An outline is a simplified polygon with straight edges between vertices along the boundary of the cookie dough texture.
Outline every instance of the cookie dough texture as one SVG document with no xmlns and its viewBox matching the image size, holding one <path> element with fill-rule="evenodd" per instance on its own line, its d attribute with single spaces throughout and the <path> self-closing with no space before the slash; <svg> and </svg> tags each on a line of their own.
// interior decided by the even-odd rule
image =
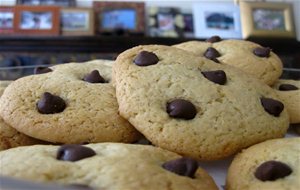
<svg viewBox="0 0 300 190">
<path fill-rule="evenodd" d="M 1 106 L 0 111 L 1 115 L 5 121 L 7 123 L 21 132 L 30 136 L 43 140 L 55 143 L 61 143 L 106 142 L 133 142 L 138 136 L 138 132 L 124 119 L 118 113 L 118 106 L 115 95 L 115 90 L 109 82 L 111 79 L 111 69 L 112 61 L 100 60 L 83 63 L 74 63 L 56 66 L 52 68 L 52 72 L 24 77 L 14 82 L 7 88 L 0 101 Z M 36 105 L 44 92 L 49 92 L 62 98 L 67 105 L 63 112 L 54 114 L 42 114 L 38 112 Z M 107 83 L 91 83 L 81 80 L 89 73 L 94 70 L 98 70 Z"/>
<path fill-rule="evenodd" d="M 262 96 L 279 100 L 273 89 L 257 80 L 229 66 L 217 64 L 209 60 L 191 54 L 177 48 L 157 45 L 139 46 L 126 51 L 119 55 L 114 66 L 116 86 L 116 93 L 119 105 L 120 114 L 127 119 L 148 139 L 154 144 L 160 147 L 191 157 L 202 160 L 213 160 L 223 158 L 251 145 L 268 139 L 281 137 L 285 134 L 288 127 L 288 116 L 285 108 L 279 117 L 275 117 L 266 112 L 259 101 Z M 171 118 L 166 111 L 166 103 L 178 98 L 188 100 L 196 106 L 197 114 L 194 119 L 188 120 Z M 154 52 L 160 60 L 157 64 L 143 67 L 135 65 L 133 61 L 140 51 Z M 220 85 L 206 79 L 201 73 L 201 71 L 224 70 L 227 76 L 227 81 L 225 85 Z"/>
<path fill-rule="evenodd" d="M 227 179 L 226 190 L 251 190 L 255 189 L 264 190 L 298 190 L 300 186 L 300 138 L 298 137 L 296 138 L 290 138 L 269 140 L 259 144 L 253 146 L 245 150 L 241 153 L 236 156 L 231 164 L 229 168 Z M 256 168 L 260 166 L 263 163 L 270 160 L 273 160 L 285 163 L 292 169 L 292 173 L 288 176 L 274 181 L 266 181 L 264 182 L 257 179 L 254 175 Z"/>
<path fill-rule="evenodd" d="M 85 146 L 93 149 L 97 155 L 74 162 L 57 160 L 56 156 L 59 146 L 47 146 L 39 145 L 28 147 L 11 149 L 0 153 L 1 165 L 0 175 L 7 176 L 39 182 L 54 183 L 66 185 L 71 184 L 83 184 L 95 189 L 116 190 L 120 190 L 143 189 L 147 190 L 168 189 L 173 190 L 192 189 L 197 190 L 201 189 L 214 190 L 218 190 L 212 178 L 201 168 L 197 169 L 194 179 L 184 176 L 177 175 L 162 168 L 162 164 L 168 161 L 181 157 L 174 153 L 152 146 L 124 144 L 118 143 L 101 143 L 97 144 L 89 144 Z"/>
<path fill-rule="evenodd" d="M 253 54 L 254 49 L 261 46 L 255 43 L 249 41 L 237 40 L 223 40 L 223 41 L 212 43 L 208 42 L 194 41 L 186 42 L 173 46 L 187 51 L 192 53 L 197 56 L 202 56 L 203 58 L 205 52 L 208 47 L 212 47 L 216 49 L 221 55 L 221 56 L 217 58 L 221 64 L 231 65 L 240 69 L 267 84 L 272 85 L 281 76 L 283 67 L 282 63 L 280 59 L 276 54 L 271 51 L 269 58 L 263 57 L 259 57 Z"/>
<path fill-rule="evenodd" d="M 41 144 L 42 142 L 38 140 L 25 135 L 19 132 L 5 123 L 3 119 L 0 116 L 0 151 L 3 150 L 15 147 L 29 145 L 37 144 Z M 4 90 L 12 81 L 0 81 L 0 96 L 1 96 Z M 1 104 L 0 106 L 1 108 Z"/>
<path fill-rule="evenodd" d="M 284 104 L 287 109 L 290 119 L 290 123 L 300 123 L 300 81 L 298 80 L 293 80 L 279 79 L 274 85 L 275 90 L 276 88 L 276 92 Z M 298 90 L 282 91 L 279 90 L 279 86 L 283 84 L 289 84 L 294 86 L 298 88 Z"/>
</svg>

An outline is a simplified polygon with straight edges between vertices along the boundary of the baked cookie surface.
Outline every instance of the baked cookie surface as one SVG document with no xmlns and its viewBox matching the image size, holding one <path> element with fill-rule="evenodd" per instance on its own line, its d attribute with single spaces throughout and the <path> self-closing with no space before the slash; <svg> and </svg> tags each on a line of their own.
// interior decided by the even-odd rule
<svg viewBox="0 0 300 190">
<path fill-rule="evenodd" d="M 265 48 L 255 43 L 249 41 L 239 40 L 223 40 L 212 43 L 208 42 L 194 41 L 186 42 L 173 46 L 187 51 L 188 51 L 198 56 L 206 57 L 222 64 L 231 65 L 240 69 L 254 77 L 259 79 L 266 84 L 271 85 L 281 76 L 282 72 L 282 63 L 278 56 L 274 53 L 269 48 Z"/>
<path fill-rule="evenodd" d="M 125 118 L 147 138 L 154 144 L 160 147 L 191 157 L 202 160 L 210 160 L 221 159 L 234 153 L 243 148 L 267 139 L 281 137 L 285 134 L 288 127 L 288 115 L 272 89 L 259 81 L 229 66 L 217 64 L 207 59 L 195 56 L 185 51 L 173 47 L 154 45 L 140 46 L 126 51 L 119 55 L 114 66 L 116 86 L 116 93 L 119 105 L 120 114 Z M 279 111 L 276 115 L 273 108 Z"/>
<path fill-rule="evenodd" d="M 194 160 L 182 157 L 174 153 L 152 146 L 136 145 L 116 143 L 98 143 L 99 144 L 54 146 L 38 145 L 27 147 L 20 147 L 0 152 L 1 166 L 0 175 L 6 176 L 38 182 L 55 183 L 68 186 L 72 184 L 76 184 L 89 187 L 92 189 L 120 190 L 127 189 L 170 189 L 187 190 L 192 189 L 196 190 L 200 189 L 217 190 L 217 187 L 211 177 L 202 169 L 198 167 L 198 163 Z"/>
<path fill-rule="evenodd" d="M 286 107 L 290 118 L 290 123 L 294 124 L 299 123 L 300 123 L 300 81 L 298 80 L 292 80 L 280 79 L 273 86 L 277 93 L 280 99 L 282 100 Z"/>
<path fill-rule="evenodd" d="M 298 190 L 300 186 L 300 138 L 290 138 L 269 140 L 253 146 L 243 151 L 235 157 L 229 168 L 227 179 L 226 189 L 231 190 L 241 190 L 239 189 L 248 190 L 256 189 L 265 190 L 277 189 L 284 190 Z"/>
<path fill-rule="evenodd" d="M 15 129 L 6 124 L 2 118 L 0 116 L 0 151 L 3 150 L 15 147 L 29 145 L 37 144 L 41 144 L 42 142 L 38 140 L 25 135 L 19 132 Z M 4 90 L 12 81 L 0 81 L 0 96 L 1 96 Z M 1 104 L 0 106 L 1 108 Z"/>
<path fill-rule="evenodd" d="M 137 139 L 138 133 L 129 123 L 118 114 L 118 106 L 115 95 L 115 90 L 109 82 L 111 79 L 111 67 L 112 61 L 99 60 L 85 63 L 74 63 L 56 66 L 45 72 L 41 72 L 35 75 L 25 77 L 16 81 L 7 88 L 0 101 L 1 108 L 0 109 L 1 115 L 7 124 L 28 135 L 43 140 L 55 143 L 72 143 L 95 142 L 101 142 L 105 141 L 112 142 L 131 142 Z"/>
</svg>

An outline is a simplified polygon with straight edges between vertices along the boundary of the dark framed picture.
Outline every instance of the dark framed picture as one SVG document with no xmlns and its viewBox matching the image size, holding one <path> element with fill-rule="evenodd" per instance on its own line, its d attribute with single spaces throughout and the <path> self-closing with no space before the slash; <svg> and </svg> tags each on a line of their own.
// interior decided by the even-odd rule
<svg viewBox="0 0 300 190">
<path fill-rule="evenodd" d="M 292 5 L 288 3 L 278 3 L 256 2 L 241 2 L 240 7 L 241 5 L 241 11 L 242 15 L 241 16 L 242 22 L 243 36 L 244 38 L 255 37 L 279 37 L 296 38 L 296 34 L 295 30 Z"/>
<path fill-rule="evenodd" d="M 65 8 L 61 9 L 61 30 L 63 35 L 94 35 L 94 13 L 93 9 L 85 8 Z"/>
<path fill-rule="evenodd" d="M 185 26 L 184 17 L 183 15 L 178 8 L 166 7 L 150 7 L 149 12 L 148 22 L 149 28 L 149 35 L 155 37 L 183 37 L 184 35 L 184 30 Z"/>
<path fill-rule="evenodd" d="M 215 2 L 202 1 L 197 3 L 193 6 L 194 18 L 195 36 L 199 38 L 209 38 L 210 36 L 217 35 L 223 38 L 227 38 L 232 39 L 230 38 L 241 39 L 242 37 L 242 33 L 240 17 L 240 12 L 239 7 L 232 3 L 224 2 L 219 2 L 217 3 Z"/>
<path fill-rule="evenodd" d="M 95 2 L 93 4 L 96 14 L 96 28 L 97 32 L 102 33 L 114 33 L 117 31 L 123 31 L 130 34 L 144 34 L 144 27 L 145 29 L 144 20 L 144 3 L 138 2 Z"/>
<path fill-rule="evenodd" d="M 193 14 L 191 13 L 182 13 L 183 17 L 184 26 L 183 30 L 184 34 L 184 37 L 190 37 L 190 38 L 194 37 L 194 21 Z"/>
<path fill-rule="evenodd" d="M 14 31 L 14 26 L 13 21 L 14 23 L 14 7 L 10 6 L 0 6 L 0 34 L 12 34 Z"/>
<path fill-rule="evenodd" d="M 38 5 L 38 6 L 42 5 L 45 6 L 43 5 L 57 6 L 68 7 L 72 7 L 76 6 L 76 0 L 17 0 L 17 4 L 22 5 L 26 5 L 33 6 Z"/>
<path fill-rule="evenodd" d="M 15 13 L 14 28 L 16 32 L 16 33 L 20 34 L 31 35 L 59 35 L 60 29 L 60 7 L 54 6 L 16 6 L 15 9 Z"/>
</svg>

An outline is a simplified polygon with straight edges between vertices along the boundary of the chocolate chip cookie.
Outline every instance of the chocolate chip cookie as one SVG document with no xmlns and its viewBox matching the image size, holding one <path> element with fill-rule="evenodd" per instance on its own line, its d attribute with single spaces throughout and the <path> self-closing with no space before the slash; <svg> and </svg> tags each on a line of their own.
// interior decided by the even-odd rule
<svg viewBox="0 0 300 190">
<path fill-rule="evenodd" d="M 294 80 L 288 80 L 280 79 L 273 86 L 282 101 L 287 109 L 290 119 L 290 123 L 294 124 L 299 123 L 300 123 L 300 81 Z"/>
<path fill-rule="evenodd" d="M 177 48 L 157 45 L 139 46 L 126 51 L 119 55 L 114 65 L 116 92 L 120 114 L 132 124 L 148 139 L 155 145 L 196 159 L 205 160 L 221 159 L 251 145 L 265 140 L 284 136 L 289 124 L 287 113 L 273 89 L 254 78 L 230 66 L 217 64 L 212 61 Z"/>
<path fill-rule="evenodd" d="M 263 47 L 255 43 L 249 41 L 239 40 L 223 40 L 215 36 L 204 42 L 200 41 L 193 41 L 181 43 L 174 46 L 175 47 L 188 51 L 198 56 L 205 57 L 214 61 L 215 63 L 231 65 L 238 68 L 269 85 L 272 85 L 281 76 L 282 72 L 282 63 L 279 57 L 273 52 L 271 48 L 267 47 Z"/>
<path fill-rule="evenodd" d="M 267 189 L 294 190 L 298 190 L 300 186 L 300 148 L 300 137 L 296 138 L 290 138 L 269 140 L 246 149 L 235 157 L 229 168 L 226 187 L 227 190 L 249 190 L 258 189 L 263 190 Z"/>
<path fill-rule="evenodd" d="M 53 146 L 39 145 L 15 148 L 0 152 L 0 158 L 1 166 L 0 175 L 12 177 L 36 182 L 53 183 L 59 184 L 68 187 L 72 186 L 87 189 L 124 190 L 125 189 L 140 189 L 147 190 L 168 189 L 181 190 L 198 189 L 217 190 L 217 187 L 212 178 L 202 169 L 198 165 L 197 161 L 189 158 L 182 157 L 172 152 L 151 146 L 114 143 L 98 143 L 100 144 L 77 145 L 71 144 L 60 146 Z"/>
<path fill-rule="evenodd" d="M 112 61 L 98 60 L 85 63 L 72 63 L 53 67 L 46 72 L 38 72 L 34 75 L 25 77 L 18 80 L 11 84 L 5 91 L 0 102 L 1 107 L 0 112 L 5 122 L 19 131 L 35 138 L 55 143 L 64 143 L 111 142 L 131 142 L 136 140 L 139 134 L 129 123 L 118 114 L 118 106 L 115 95 L 115 90 L 110 82 L 111 78 L 111 69 Z"/>
</svg>

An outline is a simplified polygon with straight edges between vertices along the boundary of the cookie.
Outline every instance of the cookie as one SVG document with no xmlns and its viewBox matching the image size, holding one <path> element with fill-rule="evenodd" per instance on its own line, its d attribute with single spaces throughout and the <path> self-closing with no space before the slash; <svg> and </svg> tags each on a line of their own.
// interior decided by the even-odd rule
<svg viewBox="0 0 300 190">
<path fill-rule="evenodd" d="M 11 84 L 5 91 L 0 101 L 1 106 L 0 111 L 5 122 L 19 131 L 29 136 L 53 143 L 63 143 L 114 142 L 133 142 L 138 138 L 139 134 L 130 124 L 118 114 L 118 106 L 115 95 L 115 90 L 109 81 L 111 80 L 111 67 L 112 61 L 99 60 L 85 63 L 74 63 L 56 66 L 45 72 L 40 72 L 35 75 L 24 77 Z"/>
<path fill-rule="evenodd" d="M 249 41 L 239 40 L 210 40 L 210 39 L 205 42 L 197 41 L 184 42 L 184 43 L 175 45 L 175 47 L 188 51 L 198 56 L 205 57 L 212 60 L 217 63 L 225 64 L 234 66 L 255 77 L 259 79 L 266 84 L 271 85 L 281 76 L 283 66 L 281 61 L 279 57 L 269 48 L 261 46 L 255 43 Z"/>
<path fill-rule="evenodd" d="M 290 123 L 294 124 L 296 123 L 300 123 L 300 81 L 294 80 L 279 79 L 273 86 L 277 93 L 280 98 L 284 104 L 287 109 L 290 119 Z"/>
<path fill-rule="evenodd" d="M 3 150 L 15 147 L 28 145 L 39 144 L 43 144 L 46 142 L 42 142 L 38 140 L 25 135 L 19 132 L 5 123 L 1 117 L 0 118 L 0 151 Z M 4 90 L 12 81 L 0 81 L 0 96 L 1 96 Z M 1 104 L 0 106 L 1 108 Z"/>
<path fill-rule="evenodd" d="M 228 172 L 226 188 L 228 190 L 241 190 L 239 189 L 248 190 L 257 189 L 264 190 L 268 189 L 293 190 L 298 190 L 300 186 L 300 165 L 299 161 L 300 149 L 300 137 L 296 138 L 290 138 L 269 140 L 251 147 L 245 150 L 236 156 L 230 166 Z"/>
<path fill-rule="evenodd" d="M 1 165 L 2 165 L 0 172 L 1 176 L 6 176 L 38 182 L 55 183 L 67 186 L 73 184 L 90 187 L 92 189 L 120 190 L 127 189 L 158 189 L 176 189 L 180 190 L 199 189 L 217 190 L 217 187 L 211 177 L 202 169 L 198 166 L 198 162 L 189 158 L 184 158 L 172 152 L 151 146 L 114 143 L 97 143 L 99 144 L 54 146 L 46 145 L 37 145 L 29 147 L 22 147 L 0 152 Z"/>
<path fill-rule="evenodd" d="M 217 64 L 212 61 L 173 47 L 154 45 L 139 46 L 126 51 L 119 55 L 114 65 L 116 92 L 120 114 L 125 118 L 147 138 L 155 145 L 196 159 L 205 160 L 221 159 L 235 153 L 243 148 L 268 139 L 281 137 L 285 134 L 289 124 L 287 112 L 272 88 L 230 66 Z"/>
</svg>

